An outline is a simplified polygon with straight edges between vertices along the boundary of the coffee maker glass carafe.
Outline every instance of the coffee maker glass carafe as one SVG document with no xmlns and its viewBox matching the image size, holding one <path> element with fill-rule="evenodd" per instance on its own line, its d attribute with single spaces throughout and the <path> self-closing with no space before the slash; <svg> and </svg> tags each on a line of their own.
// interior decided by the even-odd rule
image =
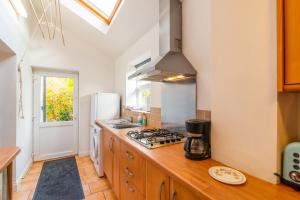
<svg viewBox="0 0 300 200">
<path fill-rule="evenodd" d="M 184 146 L 185 154 L 186 157 L 193 160 L 201 160 L 205 159 L 210 158 L 210 121 L 192 119 L 194 120 L 187 120 L 186 123 L 186 129 L 188 133 L 188 137 L 187 138 Z"/>
</svg>

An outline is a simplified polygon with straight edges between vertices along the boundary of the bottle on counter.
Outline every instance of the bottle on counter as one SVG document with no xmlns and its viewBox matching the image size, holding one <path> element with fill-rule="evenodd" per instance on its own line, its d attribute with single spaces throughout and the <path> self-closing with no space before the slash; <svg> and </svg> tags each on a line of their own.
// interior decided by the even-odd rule
<svg viewBox="0 0 300 200">
<path fill-rule="evenodd" d="M 137 124 L 143 125 L 143 117 L 141 113 L 140 112 L 137 118 Z"/>
<path fill-rule="evenodd" d="M 142 121 L 142 125 L 145 126 L 147 125 L 147 118 L 146 113 L 143 113 Z"/>
</svg>

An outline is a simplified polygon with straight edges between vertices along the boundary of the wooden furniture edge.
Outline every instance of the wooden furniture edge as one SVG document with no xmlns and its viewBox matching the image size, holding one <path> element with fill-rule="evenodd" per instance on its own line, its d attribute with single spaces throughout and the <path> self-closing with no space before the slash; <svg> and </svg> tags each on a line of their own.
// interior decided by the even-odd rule
<svg viewBox="0 0 300 200">
<path fill-rule="evenodd" d="M 285 27 L 284 18 L 284 0 L 277 0 L 277 91 L 280 92 L 299 92 L 300 90 L 300 84 L 285 84 L 285 56 L 285 36 L 284 25 Z"/>
<path fill-rule="evenodd" d="M 112 11 L 111 15 L 107 17 L 101 12 L 100 12 L 94 8 L 86 2 L 83 0 L 78 0 L 78 2 L 86 8 L 94 15 L 102 20 L 107 25 L 111 25 L 109 24 L 113 21 L 112 20 L 116 13 L 122 1 L 123 0 L 117 0 L 117 1 Z"/>
<path fill-rule="evenodd" d="M 284 92 L 284 9 L 283 0 L 277 0 L 277 91 L 280 92 Z"/>
<path fill-rule="evenodd" d="M 297 84 L 293 85 L 284 85 L 283 87 L 283 91 L 290 92 L 299 92 L 300 90 L 300 84 Z"/>
<path fill-rule="evenodd" d="M 19 153 L 20 152 L 20 148 L 16 147 L 11 147 L 13 148 L 0 148 L 0 153 L 1 155 L 1 150 L 10 150 L 14 152 L 10 153 L 12 154 L 8 156 L 8 159 L 4 160 L 5 163 L 4 164 L 0 163 L 0 173 L 6 168 L 7 168 L 9 164 L 13 162 L 13 161 Z"/>
</svg>

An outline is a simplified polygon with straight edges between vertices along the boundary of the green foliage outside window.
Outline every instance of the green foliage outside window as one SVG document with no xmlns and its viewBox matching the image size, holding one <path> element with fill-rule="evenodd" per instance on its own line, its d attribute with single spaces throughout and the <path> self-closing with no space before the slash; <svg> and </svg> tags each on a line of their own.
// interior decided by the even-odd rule
<svg viewBox="0 0 300 200">
<path fill-rule="evenodd" d="M 73 119 L 73 95 L 74 83 L 74 79 L 70 78 L 47 77 L 46 77 L 46 121 L 48 122 L 61 121 L 72 121 Z"/>
</svg>

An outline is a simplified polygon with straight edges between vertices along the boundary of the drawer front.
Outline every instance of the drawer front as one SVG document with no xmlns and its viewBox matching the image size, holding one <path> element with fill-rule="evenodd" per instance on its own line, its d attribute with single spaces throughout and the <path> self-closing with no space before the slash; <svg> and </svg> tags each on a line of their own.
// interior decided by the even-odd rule
<svg viewBox="0 0 300 200">
<path fill-rule="evenodd" d="M 131 148 L 124 144 L 122 144 L 121 147 L 121 156 L 120 169 L 120 173 L 124 175 L 126 178 L 128 180 L 136 185 L 138 190 L 144 195 L 145 193 L 146 172 L 146 163 L 145 159 L 141 157 L 138 153 Z"/>
<path fill-rule="evenodd" d="M 136 186 L 133 182 L 128 179 L 127 178 L 124 173 L 121 173 L 120 176 L 120 186 L 121 184 L 120 191 L 120 199 L 123 200 L 143 200 L 145 199 L 143 195 L 141 194 Z"/>
</svg>

